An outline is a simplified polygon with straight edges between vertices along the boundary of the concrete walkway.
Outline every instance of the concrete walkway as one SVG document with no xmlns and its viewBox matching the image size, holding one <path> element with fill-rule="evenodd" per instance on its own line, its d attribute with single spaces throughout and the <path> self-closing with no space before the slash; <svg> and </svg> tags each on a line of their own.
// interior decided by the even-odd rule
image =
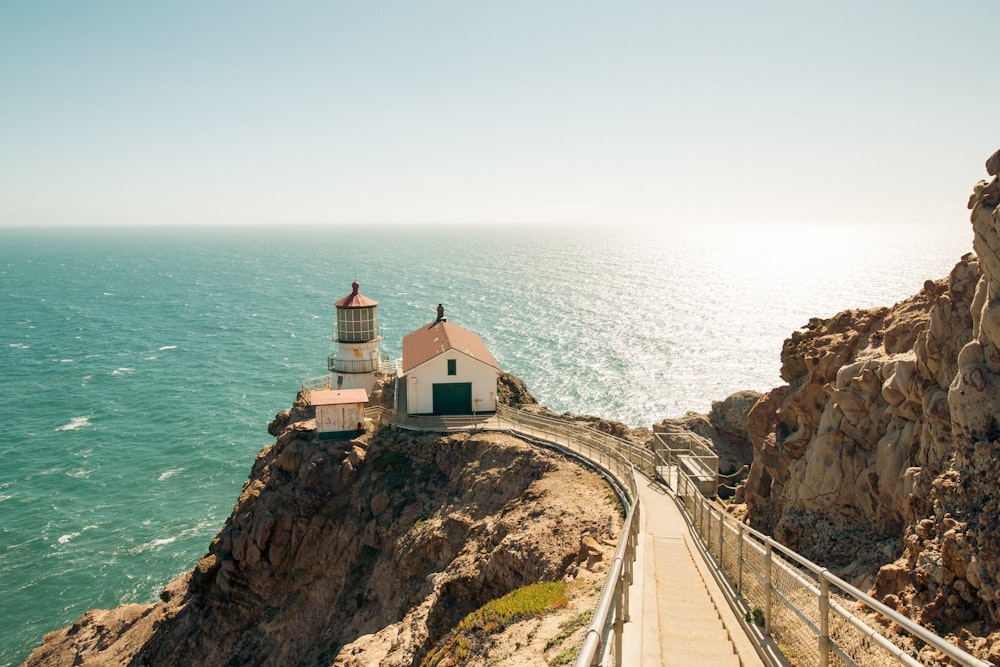
<svg viewBox="0 0 1000 667">
<path fill-rule="evenodd" d="M 694 546 L 686 524 L 672 497 L 659 484 L 639 475 L 641 507 L 640 524 L 634 582 L 630 591 L 631 617 L 624 629 L 622 665 L 648 667 L 714 666 L 727 667 L 764 667 L 762 662 Z"/>
</svg>

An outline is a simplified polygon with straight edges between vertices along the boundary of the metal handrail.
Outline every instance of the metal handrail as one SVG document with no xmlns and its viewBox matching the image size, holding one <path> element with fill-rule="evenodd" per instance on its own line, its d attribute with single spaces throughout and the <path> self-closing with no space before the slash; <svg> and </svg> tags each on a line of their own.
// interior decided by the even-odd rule
<svg viewBox="0 0 1000 667">
<path fill-rule="evenodd" d="M 834 654 L 848 665 L 856 662 L 850 655 L 850 648 L 842 645 L 829 629 L 834 616 L 841 619 L 902 664 L 917 667 L 920 662 L 834 599 L 829 591 L 831 587 L 845 593 L 847 601 L 858 603 L 881 615 L 914 637 L 946 655 L 958 664 L 973 667 L 988 667 L 991 663 L 977 658 L 904 616 L 765 534 L 736 520 L 697 491 L 697 483 L 678 467 L 676 496 L 682 500 L 685 519 L 703 546 L 703 551 L 714 560 L 718 569 L 736 584 L 736 592 L 741 595 L 746 588 L 744 581 L 746 573 L 754 576 L 765 586 L 763 611 L 766 633 L 773 634 L 791 630 L 775 625 L 779 622 L 772 610 L 771 597 L 778 597 L 799 621 L 799 627 L 807 627 L 815 637 L 819 667 L 827 667 Z M 791 579 L 799 589 L 810 594 L 809 608 L 805 609 L 780 590 L 775 582 L 775 571 Z M 727 560 L 724 553 L 725 531 L 737 536 L 738 544 L 730 545 L 738 556 Z M 744 554 L 749 549 L 765 559 L 764 574 L 757 572 Z M 815 582 L 802 575 L 807 571 L 815 577 Z M 811 611 L 819 614 L 817 621 L 810 620 Z"/>
<path fill-rule="evenodd" d="M 515 420 L 519 423 L 567 437 L 571 437 L 578 441 L 598 448 L 607 453 L 614 453 L 624 457 L 637 469 L 649 475 L 655 475 L 654 455 L 648 448 L 590 427 L 572 423 L 560 418 L 548 416 L 500 405 L 497 409 L 497 414 L 509 420 Z"/>
</svg>

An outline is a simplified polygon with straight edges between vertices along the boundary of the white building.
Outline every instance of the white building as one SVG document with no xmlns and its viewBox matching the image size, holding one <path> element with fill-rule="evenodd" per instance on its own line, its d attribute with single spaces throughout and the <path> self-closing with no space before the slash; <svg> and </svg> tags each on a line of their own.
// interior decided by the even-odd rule
<svg viewBox="0 0 1000 667">
<path fill-rule="evenodd" d="M 403 337 L 402 375 L 398 384 L 399 410 L 411 415 L 443 415 L 492 413 L 496 410 L 497 381 L 500 371 L 496 361 L 478 335 L 443 319 L 443 309 L 439 305 L 437 320 Z"/>
<path fill-rule="evenodd" d="M 359 284 L 355 281 L 352 285 L 352 293 L 335 303 L 337 315 L 337 328 L 334 338 L 338 348 L 328 357 L 328 367 L 333 376 L 332 384 L 342 389 L 361 388 L 370 393 L 374 387 L 380 360 L 378 346 L 379 337 L 377 331 L 377 302 L 359 293 Z"/>
<path fill-rule="evenodd" d="M 365 388 L 337 389 L 316 389 L 309 393 L 309 403 L 316 409 L 316 432 L 319 439 L 349 439 L 365 432 L 365 408 L 368 402 L 368 396 Z"/>
</svg>

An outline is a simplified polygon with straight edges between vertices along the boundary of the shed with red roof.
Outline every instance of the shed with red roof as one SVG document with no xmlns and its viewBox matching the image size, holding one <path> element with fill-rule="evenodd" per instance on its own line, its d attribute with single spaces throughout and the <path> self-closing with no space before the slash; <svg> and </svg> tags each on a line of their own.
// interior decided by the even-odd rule
<svg viewBox="0 0 1000 667">
<path fill-rule="evenodd" d="M 335 389 L 328 388 L 310 391 L 308 401 L 316 410 L 316 432 L 319 439 L 345 439 L 355 437 L 365 431 L 365 408 L 369 401 L 367 393 L 364 388 Z"/>
</svg>

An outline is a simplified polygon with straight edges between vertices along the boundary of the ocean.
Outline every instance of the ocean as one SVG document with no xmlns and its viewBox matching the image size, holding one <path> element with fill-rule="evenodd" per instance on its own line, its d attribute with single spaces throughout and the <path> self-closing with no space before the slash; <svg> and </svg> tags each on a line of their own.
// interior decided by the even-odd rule
<svg viewBox="0 0 1000 667">
<path fill-rule="evenodd" d="M 448 320 L 480 334 L 503 369 L 521 377 L 538 400 L 554 410 L 596 415 L 639 426 L 709 407 L 737 390 L 778 386 L 781 342 L 812 317 L 828 317 L 843 309 L 891 304 L 919 290 L 925 279 L 943 277 L 971 246 L 971 227 L 959 214 L 952 226 L 720 225 L 631 229 L 624 225 L 598 229 L 504 227 L 340 228 L 216 228 L 0 230 L 0 423 L 7 424 L 0 451 L 0 666 L 19 664 L 47 632 L 60 628 L 90 609 L 153 601 L 167 582 L 195 565 L 231 510 L 258 451 L 272 441 L 265 428 L 276 412 L 290 407 L 302 380 L 324 375 L 334 326 L 333 302 L 349 293 L 355 278 L 364 294 L 378 301 L 383 350 L 399 358 L 402 336 L 434 319 L 437 303 L 444 304 Z"/>
</svg>

